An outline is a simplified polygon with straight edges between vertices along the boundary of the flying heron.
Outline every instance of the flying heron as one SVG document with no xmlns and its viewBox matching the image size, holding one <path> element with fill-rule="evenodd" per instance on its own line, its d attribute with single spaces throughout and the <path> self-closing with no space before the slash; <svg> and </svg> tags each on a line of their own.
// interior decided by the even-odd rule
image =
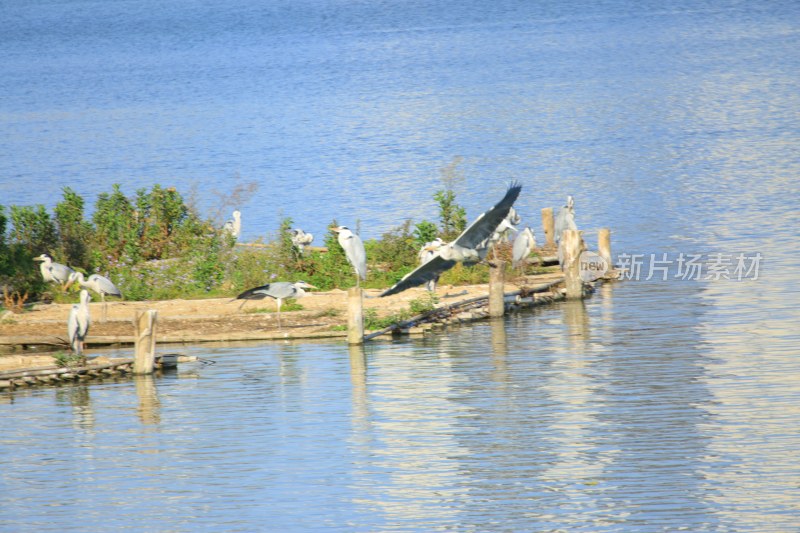
<svg viewBox="0 0 800 533">
<path fill-rule="evenodd" d="M 83 289 L 80 292 L 80 303 L 72 306 L 68 319 L 68 336 L 71 348 L 78 355 L 82 354 L 84 347 L 85 337 L 87 336 L 90 324 L 89 302 L 91 301 L 91 296 L 87 290 Z"/>
<path fill-rule="evenodd" d="M 512 267 L 516 268 L 522 263 L 524 263 L 536 245 L 536 238 L 534 233 L 530 227 L 526 227 L 523 231 L 519 232 L 513 243 L 512 250 Z"/>
<path fill-rule="evenodd" d="M 359 280 L 365 280 L 367 272 L 366 257 L 365 249 L 362 241 L 359 236 L 355 234 L 346 226 L 340 226 L 331 229 L 338 234 L 337 240 L 344 250 L 348 261 L 353 267 L 357 277 L 357 288 L 359 285 Z"/>
<path fill-rule="evenodd" d="M 379 295 L 381 297 L 399 293 L 409 288 L 423 284 L 437 277 L 445 271 L 453 267 L 457 262 L 476 263 L 484 259 L 488 249 L 489 240 L 502 222 L 508 215 L 510 210 L 520 193 L 522 186 L 517 183 L 512 183 L 501 201 L 475 219 L 454 241 L 442 245 L 437 252 L 430 260 L 402 278 L 399 282 Z"/>
<path fill-rule="evenodd" d="M 260 300 L 269 297 L 275 299 L 277 303 L 278 325 L 281 330 L 281 307 L 283 299 L 292 298 L 299 299 L 306 294 L 303 289 L 318 288 L 303 281 L 296 282 L 275 282 L 246 290 L 235 298 L 245 300 L 240 306 L 240 310 L 247 300 Z"/>
<path fill-rule="evenodd" d="M 110 279 L 98 274 L 91 274 L 86 281 L 82 272 L 73 272 L 69 277 L 65 289 L 70 287 L 73 283 L 77 282 L 82 288 L 90 289 L 101 296 L 101 300 L 103 304 L 103 314 L 102 321 L 106 321 L 107 308 L 105 300 L 106 295 L 122 297 L 122 293 Z"/>
<path fill-rule="evenodd" d="M 41 273 L 45 282 L 53 282 L 61 284 L 62 286 L 69 281 L 69 276 L 76 271 L 71 268 L 62 264 L 53 262 L 51 257 L 46 254 L 42 254 L 32 260 L 37 261 L 41 261 L 40 268 Z"/>
</svg>

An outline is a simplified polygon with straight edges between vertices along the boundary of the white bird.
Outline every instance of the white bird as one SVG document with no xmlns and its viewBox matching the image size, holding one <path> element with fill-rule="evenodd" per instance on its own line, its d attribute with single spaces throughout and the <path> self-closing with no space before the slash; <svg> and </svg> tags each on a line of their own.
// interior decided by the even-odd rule
<svg viewBox="0 0 800 533">
<path fill-rule="evenodd" d="M 241 214 L 239 210 L 234 210 L 232 214 L 233 218 L 228 220 L 225 224 L 224 230 L 230 234 L 235 238 L 233 239 L 238 239 L 241 231 Z"/>
<path fill-rule="evenodd" d="M 436 239 L 427 243 L 423 246 L 418 254 L 420 265 L 423 265 L 433 258 L 444 243 L 442 239 L 437 237 Z M 439 275 L 437 275 L 429 280 L 426 285 L 427 290 L 431 292 L 435 292 L 437 282 L 438 284 Z"/>
<path fill-rule="evenodd" d="M 278 324 L 281 329 L 281 307 L 283 299 L 292 298 L 299 299 L 306 294 L 304 289 L 317 287 L 302 281 L 296 282 L 274 282 L 247 290 L 237 296 L 236 299 L 241 299 L 246 300 L 240 305 L 240 309 L 245 304 L 247 300 L 260 300 L 269 297 L 275 299 L 277 303 Z"/>
<path fill-rule="evenodd" d="M 488 241 L 504 219 L 508 216 L 510 209 L 520 194 L 522 186 L 516 183 L 512 183 L 501 201 L 488 210 L 477 217 L 454 241 L 442 245 L 437 253 L 427 262 L 405 276 L 397 283 L 379 295 L 381 297 L 392 295 L 427 282 L 454 266 L 457 262 L 474 263 L 481 261 L 485 256 L 488 250 Z"/>
<path fill-rule="evenodd" d="M 86 289 L 80 290 L 80 303 L 72 306 L 68 319 L 68 336 L 71 348 L 78 355 L 82 354 L 84 348 L 84 344 L 91 322 L 89 310 L 89 304 L 91 297 Z"/>
<path fill-rule="evenodd" d="M 516 268 L 520 263 L 524 263 L 536 245 L 536 238 L 534 233 L 530 227 L 526 227 L 523 231 L 519 232 L 513 243 L 512 250 L 512 267 Z"/>
<path fill-rule="evenodd" d="M 76 280 L 82 288 L 90 289 L 101 296 L 101 300 L 103 304 L 103 314 L 102 321 L 105 321 L 107 312 L 105 297 L 106 295 L 122 297 L 122 294 L 119 288 L 117 288 L 111 280 L 98 274 L 91 274 L 87 281 L 82 272 L 73 272 L 69 277 L 65 289 L 70 287 Z"/>
<path fill-rule="evenodd" d="M 68 282 L 70 275 L 75 271 L 71 268 L 62 264 L 53 262 L 51 257 L 46 254 L 42 254 L 32 260 L 37 261 L 41 261 L 40 270 L 45 282 L 55 282 L 63 285 Z"/>
<path fill-rule="evenodd" d="M 367 272 L 366 255 L 365 249 L 362 241 L 359 236 L 355 234 L 346 226 L 340 226 L 331 229 L 338 234 L 337 240 L 344 250 L 348 261 L 353 267 L 357 277 L 357 288 L 359 285 L 359 280 L 365 280 Z"/>
<path fill-rule="evenodd" d="M 574 205 L 574 200 L 572 196 L 568 194 L 567 199 L 567 204 L 561 208 L 555 219 L 554 229 L 555 233 L 554 237 L 556 242 L 560 242 L 563 231 L 568 229 L 573 230 L 578 230 L 575 222 Z"/>
<path fill-rule="evenodd" d="M 313 240 L 313 234 L 307 233 L 299 228 L 295 228 L 291 230 L 292 234 L 291 239 L 293 244 L 298 250 L 302 254 L 305 246 L 310 245 Z"/>
</svg>

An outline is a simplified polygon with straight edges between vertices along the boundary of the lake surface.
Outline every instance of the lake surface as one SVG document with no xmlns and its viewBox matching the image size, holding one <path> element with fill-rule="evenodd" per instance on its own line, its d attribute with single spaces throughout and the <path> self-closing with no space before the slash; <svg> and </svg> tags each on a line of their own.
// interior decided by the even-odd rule
<svg viewBox="0 0 800 533">
<path fill-rule="evenodd" d="M 432 193 L 442 186 L 442 169 L 457 161 L 454 188 L 472 218 L 498 200 L 512 178 L 525 186 L 516 208 L 540 236 L 539 210 L 575 195 L 577 221 L 593 247 L 598 227 L 612 227 L 614 256 L 637 278 L 602 287 L 584 303 L 564 303 L 418 339 L 376 343 L 356 350 L 337 343 L 188 346 L 179 350 L 216 364 L 191 363 L 163 377 L 0 394 L 0 531 L 677 531 L 797 531 L 800 512 L 800 366 L 797 268 L 800 186 L 800 9 L 795 2 L 360 2 L 314 1 L 161 3 L 132 0 L 111 2 L 24 2 L 4 4 L 0 51 L 0 204 L 56 204 L 65 185 L 92 200 L 118 181 L 128 193 L 155 183 L 191 191 L 204 213 L 242 209 L 245 240 L 273 233 L 284 215 L 318 236 L 334 217 L 373 238 L 409 219 L 436 219 Z M 249 198 L 218 194 L 251 182 L 259 186 Z"/>
</svg>

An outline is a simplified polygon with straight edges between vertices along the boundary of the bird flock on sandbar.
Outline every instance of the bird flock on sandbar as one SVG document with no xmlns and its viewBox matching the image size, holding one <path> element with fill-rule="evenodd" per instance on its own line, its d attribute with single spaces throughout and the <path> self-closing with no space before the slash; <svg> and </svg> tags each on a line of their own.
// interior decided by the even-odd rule
<svg viewBox="0 0 800 533">
<path fill-rule="evenodd" d="M 377 297 L 387 297 L 424 284 L 430 293 L 435 293 L 438 280 L 442 274 L 460 262 L 469 265 L 488 261 L 487 256 L 497 243 L 510 242 L 512 233 L 516 233 L 511 248 L 512 268 L 524 267 L 536 244 L 535 232 L 527 225 L 521 232 L 516 228 L 523 220 L 513 207 L 521 192 L 523 186 L 513 181 L 499 202 L 478 216 L 450 243 L 438 238 L 424 244 L 418 252 L 419 265 L 391 287 L 381 292 Z M 60 284 L 64 291 L 76 282 L 81 288 L 79 303 L 72 306 L 68 320 L 69 343 L 75 353 L 81 354 L 91 321 L 89 312 L 90 290 L 99 295 L 103 304 L 102 322 L 106 320 L 106 296 L 122 297 L 122 293 L 109 278 L 98 274 L 87 276 L 65 265 L 55 262 L 45 253 L 33 259 L 40 262 L 41 275 L 45 281 Z M 260 300 L 268 297 L 276 301 L 278 325 L 281 329 L 281 307 L 284 300 L 301 298 L 306 294 L 305 290 L 318 288 L 304 281 L 289 282 L 279 281 L 248 289 L 233 299 L 242 300 L 239 309 L 249 300 Z M 345 225 L 329 228 L 337 234 L 337 240 L 354 272 L 357 286 L 367 278 L 367 260 L 363 240 Z M 561 237 L 564 230 L 576 230 L 573 196 L 568 194 L 566 204 L 560 208 L 555 218 L 554 237 L 558 247 L 558 262 L 562 263 Z M 298 228 L 292 228 L 290 237 L 292 244 L 301 255 L 313 241 L 313 235 Z M 241 235 L 241 211 L 236 210 L 222 228 L 236 241 Z"/>
</svg>

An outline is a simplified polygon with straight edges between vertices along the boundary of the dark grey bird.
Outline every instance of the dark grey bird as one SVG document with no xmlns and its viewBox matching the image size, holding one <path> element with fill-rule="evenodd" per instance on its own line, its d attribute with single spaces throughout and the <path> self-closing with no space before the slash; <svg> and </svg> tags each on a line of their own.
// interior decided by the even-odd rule
<svg viewBox="0 0 800 533">
<path fill-rule="evenodd" d="M 348 261 L 353 267 L 357 277 L 357 288 L 359 285 L 359 280 L 365 280 L 367 272 L 366 255 L 365 249 L 362 241 L 359 236 L 355 234 L 346 226 L 340 226 L 331 229 L 338 234 L 337 240 L 344 250 Z"/>
<path fill-rule="evenodd" d="M 107 312 L 105 299 L 105 295 L 122 297 L 122 293 L 110 279 L 98 274 L 91 274 L 86 281 L 82 272 L 73 272 L 69 277 L 65 289 L 69 288 L 72 284 L 76 282 L 83 288 L 90 289 L 101 296 L 101 300 L 103 304 L 103 314 L 102 321 L 105 321 Z"/>
<path fill-rule="evenodd" d="M 512 267 L 515 268 L 526 260 L 536 245 L 536 240 L 534 232 L 530 227 L 526 227 L 523 231 L 519 232 L 512 245 Z"/>
<path fill-rule="evenodd" d="M 313 241 L 313 234 L 304 232 L 301 228 L 295 228 L 291 230 L 292 234 L 291 239 L 292 243 L 298 250 L 302 254 L 305 246 L 310 245 Z"/>
<path fill-rule="evenodd" d="M 69 276 L 76 271 L 71 268 L 62 264 L 53 262 L 51 257 L 46 254 L 42 254 L 32 260 L 37 261 L 41 261 L 40 270 L 45 282 L 53 282 L 61 284 L 62 286 L 69 281 Z"/>
<path fill-rule="evenodd" d="M 80 303 L 72 306 L 68 319 L 68 336 L 71 348 L 75 353 L 79 355 L 83 353 L 85 339 L 88 333 L 91 321 L 89 310 L 89 304 L 91 297 L 86 289 L 80 290 Z"/>
<path fill-rule="evenodd" d="M 563 231 L 568 229 L 572 230 L 576 230 L 577 228 L 575 221 L 574 206 L 574 200 L 572 196 L 568 194 L 567 199 L 567 204 L 560 209 L 555 219 L 554 228 L 555 235 L 554 236 L 556 242 L 560 242 Z"/>
<path fill-rule="evenodd" d="M 240 310 L 247 300 L 260 300 L 269 297 L 275 299 L 277 303 L 278 324 L 281 329 L 281 306 L 284 299 L 292 298 L 297 299 L 302 297 L 306 294 L 304 289 L 313 288 L 318 288 L 303 281 L 296 282 L 276 282 L 253 288 L 243 292 L 235 298 L 245 300 L 240 306 Z"/>
<path fill-rule="evenodd" d="M 447 270 L 453 267 L 457 262 L 476 263 L 484 259 L 488 250 L 488 241 L 508 214 L 521 191 L 522 187 L 519 183 L 512 183 L 501 201 L 479 216 L 452 242 L 442 245 L 434 256 L 430 260 L 402 278 L 399 282 L 379 295 L 381 297 L 392 295 L 427 282 L 437 277 Z"/>
</svg>

